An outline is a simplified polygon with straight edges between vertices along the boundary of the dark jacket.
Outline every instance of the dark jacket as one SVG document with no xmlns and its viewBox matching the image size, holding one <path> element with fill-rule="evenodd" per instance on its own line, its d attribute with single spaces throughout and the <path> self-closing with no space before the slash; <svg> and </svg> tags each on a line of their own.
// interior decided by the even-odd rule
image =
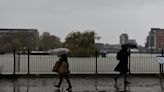
<svg viewBox="0 0 164 92">
<path fill-rule="evenodd" d="M 118 52 L 120 55 L 119 63 L 118 64 L 114 70 L 115 71 L 119 71 L 120 73 L 124 73 L 128 72 L 128 58 L 129 54 L 127 50 L 128 49 L 123 49 L 125 48 L 122 49 Z"/>
</svg>

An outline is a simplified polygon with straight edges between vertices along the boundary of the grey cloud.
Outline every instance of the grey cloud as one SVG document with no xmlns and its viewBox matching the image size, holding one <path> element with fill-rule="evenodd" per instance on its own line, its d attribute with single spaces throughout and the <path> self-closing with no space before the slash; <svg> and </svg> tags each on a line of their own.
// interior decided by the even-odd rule
<svg viewBox="0 0 164 92">
<path fill-rule="evenodd" d="M 119 34 L 127 32 L 131 38 L 135 38 L 139 44 L 144 44 L 147 34 L 151 27 L 163 27 L 164 5 L 164 0 L 0 0 L 0 13 L 1 11 L 0 20 L 0 28 L 38 28 L 40 32 L 47 31 L 51 32 L 53 34 L 57 35 L 63 39 L 64 39 L 67 34 L 72 31 L 81 30 L 81 31 L 90 29 L 95 31 L 103 38 L 98 42 L 115 43 L 119 43 Z"/>
</svg>

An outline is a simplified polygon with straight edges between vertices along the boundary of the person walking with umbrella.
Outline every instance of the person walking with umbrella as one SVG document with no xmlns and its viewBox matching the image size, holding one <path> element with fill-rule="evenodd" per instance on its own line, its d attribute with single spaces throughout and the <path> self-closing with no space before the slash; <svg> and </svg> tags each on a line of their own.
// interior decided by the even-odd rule
<svg viewBox="0 0 164 92">
<path fill-rule="evenodd" d="M 51 55 L 58 55 L 60 57 L 57 65 L 53 67 L 53 70 L 51 71 L 56 72 L 58 73 L 60 78 L 58 84 L 53 86 L 56 86 L 54 87 L 60 88 L 61 84 L 63 80 L 63 78 L 64 76 L 69 86 L 66 90 L 72 90 L 72 88 L 69 78 L 70 71 L 69 70 L 69 65 L 68 61 L 67 56 L 70 50 L 66 48 L 59 48 L 55 49 L 51 51 Z"/>
<path fill-rule="evenodd" d="M 129 74 L 131 74 L 130 67 L 130 49 L 137 49 L 137 47 L 138 49 L 137 44 L 133 43 L 125 43 L 127 44 L 123 44 L 121 47 L 123 48 L 117 53 L 117 60 L 119 60 L 119 63 L 114 70 L 115 71 L 121 72 L 120 73 L 120 74 L 114 77 L 115 83 L 117 83 L 117 79 L 122 76 L 124 77 L 124 84 L 129 84 L 131 83 L 127 81 L 127 76 L 128 76 L 127 72 L 129 71 Z M 128 62 L 129 64 L 129 69 L 128 66 Z M 128 61 L 129 58 L 129 63 Z"/>
<path fill-rule="evenodd" d="M 115 82 L 117 85 L 117 79 L 122 76 L 124 77 L 124 84 L 128 84 L 131 83 L 127 81 L 127 77 L 128 67 L 128 59 L 129 55 L 128 48 L 126 46 L 122 45 L 121 47 L 123 48 L 117 53 L 117 60 L 119 60 L 119 62 L 117 66 L 115 67 L 114 71 L 116 71 L 120 72 L 120 74 L 114 77 Z"/>
<path fill-rule="evenodd" d="M 60 55 L 60 59 L 59 60 L 61 64 L 58 72 L 59 74 L 60 80 L 59 78 L 59 82 L 56 86 L 55 84 L 55 87 L 60 88 L 61 83 L 62 83 L 63 78 L 64 76 L 69 86 L 66 90 L 72 90 L 72 88 L 69 78 L 69 76 L 68 76 L 70 72 L 68 68 L 69 68 L 69 66 L 67 58 L 67 54 L 62 54 L 64 55 Z"/>
</svg>

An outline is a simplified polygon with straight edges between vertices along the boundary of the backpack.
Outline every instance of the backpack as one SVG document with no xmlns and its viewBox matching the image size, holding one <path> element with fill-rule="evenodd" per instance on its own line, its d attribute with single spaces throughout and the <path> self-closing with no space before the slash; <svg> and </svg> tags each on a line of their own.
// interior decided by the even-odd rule
<svg viewBox="0 0 164 92">
<path fill-rule="evenodd" d="M 60 67 L 61 63 L 60 61 L 57 61 L 53 67 L 52 71 L 54 72 L 58 72 Z"/>
</svg>

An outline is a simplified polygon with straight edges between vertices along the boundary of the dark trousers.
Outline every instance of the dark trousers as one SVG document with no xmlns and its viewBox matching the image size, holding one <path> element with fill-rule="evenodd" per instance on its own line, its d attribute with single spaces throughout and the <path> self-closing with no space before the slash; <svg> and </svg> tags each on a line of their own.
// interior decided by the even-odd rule
<svg viewBox="0 0 164 92">
<path fill-rule="evenodd" d="M 127 81 L 127 75 L 128 77 L 127 72 L 120 72 L 120 74 L 116 76 L 115 77 L 115 78 L 124 77 L 124 81 Z"/>
<path fill-rule="evenodd" d="M 69 88 L 72 88 L 70 81 L 68 77 L 68 75 L 60 75 L 60 79 L 58 84 L 59 88 L 62 82 L 64 76 L 69 86 Z"/>
</svg>

